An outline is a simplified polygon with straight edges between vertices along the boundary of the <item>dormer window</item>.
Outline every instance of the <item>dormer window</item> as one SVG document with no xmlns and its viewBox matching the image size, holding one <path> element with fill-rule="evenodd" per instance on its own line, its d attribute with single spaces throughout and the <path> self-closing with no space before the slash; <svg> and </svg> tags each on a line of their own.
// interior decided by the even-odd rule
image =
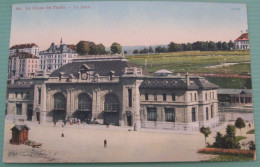
<svg viewBox="0 0 260 167">
<path fill-rule="evenodd" d="M 114 74 L 116 72 L 112 71 L 109 73 L 109 80 L 113 80 Z"/>
</svg>

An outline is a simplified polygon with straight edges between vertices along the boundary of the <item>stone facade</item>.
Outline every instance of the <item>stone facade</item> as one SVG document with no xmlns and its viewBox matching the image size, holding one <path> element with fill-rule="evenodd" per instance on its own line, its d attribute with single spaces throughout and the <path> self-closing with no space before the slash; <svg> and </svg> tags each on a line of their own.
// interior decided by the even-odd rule
<svg viewBox="0 0 260 167">
<path fill-rule="evenodd" d="M 102 124 L 112 124 L 122 126 L 133 126 L 137 128 L 151 128 L 168 129 L 191 130 L 198 130 L 199 127 L 206 126 L 212 127 L 218 125 L 218 113 L 217 86 L 200 77 L 185 75 L 187 76 L 169 76 L 165 75 L 161 76 L 148 76 L 146 72 L 130 63 L 122 57 L 121 59 L 99 60 L 89 60 L 69 63 L 49 74 L 34 77 L 32 80 L 34 87 L 30 89 L 35 98 L 29 103 L 33 105 L 32 121 L 48 122 L 64 120 L 71 118 L 76 118 L 82 121 L 90 121 L 95 120 Z M 10 85 L 9 90 L 7 117 L 11 118 L 11 116 L 16 117 L 14 108 L 10 109 L 9 105 L 14 88 Z M 21 114 L 26 117 L 24 110 Z"/>
</svg>

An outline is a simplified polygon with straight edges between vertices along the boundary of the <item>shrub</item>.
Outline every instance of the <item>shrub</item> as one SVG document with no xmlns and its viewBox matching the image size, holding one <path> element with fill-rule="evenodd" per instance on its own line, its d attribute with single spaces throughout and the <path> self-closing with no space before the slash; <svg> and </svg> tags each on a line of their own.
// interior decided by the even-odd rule
<svg viewBox="0 0 260 167">
<path fill-rule="evenodd" d="M 225 154 L 240 155 L 238 154 L 247 155 L 254 156 L 255 151 L 253 150 L 244 150 L 234 149 L 230 149 L 214 148 L 205 148 L 198 150 L 198 153 L 204 153 L 219 154 Z"/>
<path fill-rule="evenodd" d="M 256 149 L 255 144 L 255 142 L 254 141 L 250 141 L 248 142 L 249 146 L 249 150 L 255 150 Z"/>
</svg>

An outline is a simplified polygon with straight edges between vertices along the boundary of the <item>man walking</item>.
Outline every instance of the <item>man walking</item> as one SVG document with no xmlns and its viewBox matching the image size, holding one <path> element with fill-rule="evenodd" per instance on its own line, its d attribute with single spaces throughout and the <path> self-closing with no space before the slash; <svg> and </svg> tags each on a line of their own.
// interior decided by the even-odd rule
<svg viewBox="0 0 260 167">
<path fill-rule="evenodd" d="M 105 138 L 104 143 L 104 148 L 107 148 L 107 140 Z"/>
</svg>

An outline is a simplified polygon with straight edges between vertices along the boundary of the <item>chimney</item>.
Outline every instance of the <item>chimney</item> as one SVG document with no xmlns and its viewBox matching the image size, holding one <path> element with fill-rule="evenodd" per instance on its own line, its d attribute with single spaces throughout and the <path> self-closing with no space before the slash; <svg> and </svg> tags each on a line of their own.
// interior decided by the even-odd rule
<svg viewBox="0 0 260 167">
<path fill-rule="evenodd" d="M 190 83 L 189 75 L 187 71 L 185 75 L 187 87 L 189 87 Z"/>
</svg>

